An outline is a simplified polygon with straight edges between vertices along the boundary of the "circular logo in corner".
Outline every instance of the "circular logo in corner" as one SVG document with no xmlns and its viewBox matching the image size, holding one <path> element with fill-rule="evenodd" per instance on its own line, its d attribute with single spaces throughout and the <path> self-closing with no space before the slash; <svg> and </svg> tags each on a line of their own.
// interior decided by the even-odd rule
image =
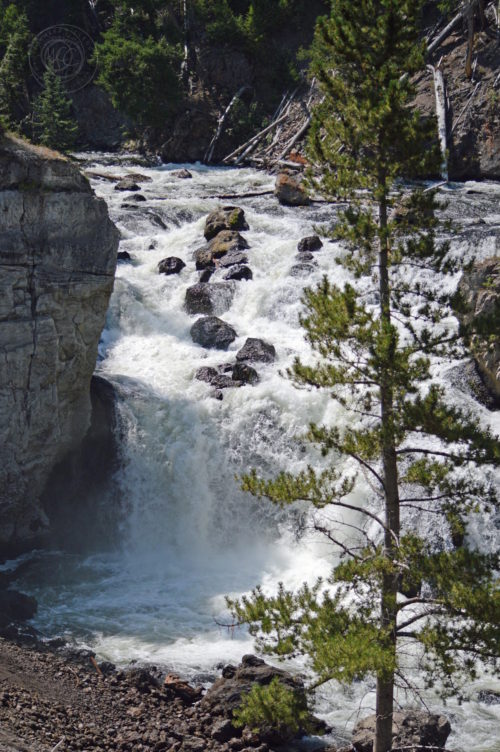
<svg viewBox="0 0 500 752">
<path fill-rule="evenodd" d="M 87 86 L 93 80 L 97 67 L 89 62 L 94 48 L 94 43 L 91 37 L 83 30 L 78 27 L 63 24 L 45 28 L 33 40 L 29 49 L 29 61 L 31 72 L 38 83 L 43 85 L 44 75 L 49 68 L 53 69 L 55 73 L 61 80 L 69 93 L 73 93 Z"/>
</svg>

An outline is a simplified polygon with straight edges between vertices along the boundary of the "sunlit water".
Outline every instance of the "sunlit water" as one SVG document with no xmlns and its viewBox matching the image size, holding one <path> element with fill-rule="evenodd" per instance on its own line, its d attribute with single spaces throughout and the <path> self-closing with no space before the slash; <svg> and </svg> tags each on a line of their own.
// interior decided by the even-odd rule
<svg viewBox="0 0 500 752">
<path fill-rule="evenodd" d="M 281 208 L 272 196 L 239 200 L 251 229 L 246 234 L 254 280 L 238 282 L 232 307 L 220 317 L 235 327 L 238 337 L 227 353 L 202 348 L 192 343 L 189 330 L 196 319 L 183 309 L 186 288 L 199 281 L 191 254 L 203 244 L 204 219 L 210 210 L 231 202 L 211 197 L 220 194 L 272 190 L 273 178 L 252 170 L 192 168 L 193 180 L 174 178 L 171 167 L 149 168 L 88 160 L 88 166 L 113 175 L 135 170 L 153 178 L 140 188 L 147 201 L 130 210 L 120 208 L 125 198 L 109 181 L 93 180 L 95 191 L 105 198 L 122 235 L 120 250 L 130 252 L 132 264 L 119 264 L 97 370 L 115 385 L 119 394 L 122 467 L 118 473 L 121 518 L 120 549 L 85 557 L 54 552 L 35 556 L 24 573 L 23 586 L 38 598 L 40 606 L 35 626 L 48 636 L 61 635 L 94 649 L 102 657 L 124 665 L 134 660 L 164 665 L 188 677 L 211 678 L 220 662 L 236 661 L 253 646 L 245 631 L 232 631 L 217 625 L 227 620 L 224 595 L 243 594 L 259 583 L 270 593 L 280 580 L 292 588 L 330 572 L 333 552 L 307 529 L 307 513 L 302 508 L 282 513 L 241 493 L 236 476 L 253 466 L 269 474 L 281 469 L 298 469 L 322 462 L 300 438 L 309 422 L 343 423 L 345 415 L 325 393 L 295 389 L 283 374 L 297 355 L 306 360 L 312 357 L 298 322 L 303 286 L 319 281 L 324 273 L 341 283 L 345 274 L 333 261 L 337 246 L 328 243 L 315 257 L 316 267 L 306 278 L 290 276 L 299 239 L 313 232 L 314 224 L 332 220 L 335 210 L 325 205 L 292 209 Z M 447 709 L 454 732 L 447 746 L 465 752 L 492 752 L 500 749 L 500 705 L 485 705 L 476 700 L 480 688 L 500 688 L 500 682 L 489 679 L 469 688 L 470 701 L 459 707 L 452 702 Z M 193 378 L 198 368 L 231 361 L 248 337 L 261 337 L 277 347 L 277 363 L 259 366 L 260 384 L 225 391 L 223 402 L 214 400 L 210 386 Z M 470 209 L 463 236 L 456 243 L 456 252 L 494 255 L 500 214 L 497 210 L 500 189 L 492 184 L 479 198 L 472 199 L 461 186 L 451 200 Z M 335 740 L 347 740 L 354 722 L 373 710 L 373 686 L 359 684 L 345 692 L 335 686 L 324 687 L 317 695 L 318 711 L 335 727 Z M 157 273 L 158 262 L 168 256 L 179 256 L 187 265 L 179 276 L 166 277 Z M 438 699 L 427 696 L 432 710 L 444 710 Z M 478 408 L 490 423 L 498 418 Z M 362 488 L 353 500 L 364 504 Z M 473 402 L 472 397 L 460 394 L 461 401 Z"/>
</svg>

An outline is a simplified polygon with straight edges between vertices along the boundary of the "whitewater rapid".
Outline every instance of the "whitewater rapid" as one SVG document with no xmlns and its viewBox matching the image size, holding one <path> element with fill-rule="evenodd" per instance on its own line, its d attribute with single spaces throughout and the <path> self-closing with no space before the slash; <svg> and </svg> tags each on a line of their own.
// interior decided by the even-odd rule
<svg viewBox="0 0 500 752">
<path fill-rule="evenodd" d="M 92 648 L 102 657 L 123 665 L 135 661 L 160 664 L 185 676 L 208 681 L 215 676 L 217 664 L 238 660 L 253 647 L 246 632 L 225 629 L 216 622 L 227 621 L 224 596 L 243 594 L 259 583 L 271 593 L 280 581 L 291 589 L 329 574 L 333 551 L 307 528 L 307 510 L 299 508 L 284 513 L 242 494 L 237 476 L 253 467 L 268 475 L 282 469 L 298 470 L 310 463 L 319 467 L 323 460 L 301 439 L 309 422 L 340 424 L 346 419 L 337 404 L 321 391 L 297 390 L 283 374 L 297 356 L 307 361 L 312 356 L 299 324 L 302 290 L 326 274 L 341 284 L 346 273 L 332 262 L 336 247 L 329 243 L 315 256 L 316 268 L 305 277 L 290 276 L 300 238 L 312 234 L 315 225 L 334 219 L 333 207 L 282 208 L 271 195 L 241 200 L 250 229 L 246 234 L 253 280 L 236 283 L 236 295 L 229 311 L 220 317 L 236 328 L 237 338 L 227 353 L 204 349 L 192 342 L 189 329 L 197 318 L 184 312 L 185 289 L 199 281 L 191 254 L 203 244 L 204 220 L 209 211 L 232 201 L 216 199 L 221 194 L 272 191 L 273 177 L 251 170 L 213 169 L 190 165 L 193 180 L 181 180 L 173 175 L 174 166 L 146 167 L 87 154 L 85 167 L 110 175 L 136 171 L 153 179 L 140 185 L 146 201 L 129 210 L 121 208 L 125 194 L 114 190 L 114 182 L 96 178 L 91 181 L 98 195 L 105 199 L 122 236 L 120 250 L 129 252 L 132 262 L 118 264 L 115 287 L 100 347 L 97 372 L 113 383 L 119 396 L 121 466 L 116 477 L 120 508 L 120 546 L 90 556 L 40 552 L 24 575 L 24 588 L 36 596 L 41 607 L 35 624 L 45 635 L 60 635 Z M 449 714 L 454 732 L 447 745 L 459 752 L 494 752 L 500 750 L 500 705 L 486 705 L 476 700 L 479 689 L 500 687 L 491 677 L 470 688 L 470 702 L 445 708 L 433 696 L 427 696 L 431 708 Z M 223 402 L 213 399 L 211 387 L 193 377 L 200 366 L 214 366 L 233 359 L 248 337 L 260 337 L 277 347 L 277 363 L 259 366 L 259 384 L 225 391 Z M 373 711 L 373 686 L 363 682 L 346 691 L 326 686 L 317 695 L 319 712 L 336 728 L 335 740 L 347 740 L 355 720 Z M 166 256 L 178 256 L 187 264 L 179 276 L 158 275 L 157 264 Z M 490 255 L 494 228 L 500 225 L 500 215 L 490 214 L 490 232 L 481 234 L 481 254 Z M 362 488 L 354 500 L 363 504 Z"/>
</svg>

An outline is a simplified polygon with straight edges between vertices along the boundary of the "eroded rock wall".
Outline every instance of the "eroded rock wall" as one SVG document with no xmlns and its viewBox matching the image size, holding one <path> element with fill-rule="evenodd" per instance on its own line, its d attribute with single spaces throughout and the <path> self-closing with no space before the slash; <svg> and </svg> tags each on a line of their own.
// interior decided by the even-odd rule
<svg viewBox="0 0 500 752">
<path fill-rule="evenodd" d="M 109 218 L 105 203 L 95 197 L 88 182 L 72 164 L 56 153 L 5 136 L 0 142 L 0 555 L 8 555 L 27 549 L 43 540 L 48 530 L 48 520 L 38 501 L 52 468 L 82 440 L 90 421 L 89 385 L 95 365 L 98 345 L 113 284 L 119 233 Z"/>
</svg>

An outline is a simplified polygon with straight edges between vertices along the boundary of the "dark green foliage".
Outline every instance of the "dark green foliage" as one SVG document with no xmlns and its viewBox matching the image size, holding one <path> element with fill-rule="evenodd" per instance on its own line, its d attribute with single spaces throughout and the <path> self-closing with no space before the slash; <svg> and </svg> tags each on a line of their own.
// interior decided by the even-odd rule
<svg viewBox="0 0 500 752">
<path fill-rule="evenodd" d="M 67 95 L 61 80 L 55 73 L 53 68 L 49 68 L 44 75 L 44 89 L 35 101 L 33 108 L 33 139 L 39 143 L 62 152 L 70 150 L 75 144 L 77 132 L 77 125 L 72 115 L 72 104 Z"/>
<path fill-rule="evenodd" d="M 337 261 L 352 273 L 355 281 L 341 289 L 325 279 L 316 289 L 305 291 L 302 325 L 318 360 L 311 366 L 297 360 L 289 374 L 299 388 L 326 389 L 346 411 L 345 426 L 310 425 L 308 437 L 331 462 L 322 472 L 312 469 L 267 480 L 251 473 L 243 480 L 243 489 L 281 505 L 307 501 L 318 513 L 314 525 L 337 548 L 330 580 L 292 594 L 281 587 L 276 597 L 268 598 L 258 588 L 250 597 L 228 602 L 238 622 L 248 624 L 263 650 L 280 656 L 307 655 L 320 683 L 333 679 L 346 684 L 367 676 L 377 679 L 377 722 L 375 752 L 388 752 L 392 745 L 391 724 L 395 687 L 413 688 L 405 669 L 410 649 L 428 685 L 445 695 L 460 691 L 456 676 L 475 678 L 479 665 L 492 669 L 498 664 L 500 635 L 500 594 L 495 572 L 499 564 L 498 554 L 483 554 L 469 545 L 468 526 L 474 514 L 485 514 L 499 503 L 488 471 L 500 462 L 499 441 L 465 411 L 448 403 L 445 390 L 433 382 L 433 363 L 444 364 L 463 352 L 455 329 L 446 323 L 450 299 L 435 293 L 434 282 L 459 266 L 448 254 L 448 245 L 436 243 L 439 206 L 432 191 L 405 188 L 400 179 L 437 172 L 440 160 L 432 123 L 424 122 L 410 106 L 414 93 L 411 78 L 424 63 L 424 49 L 418 37 L 422 0 L 333 0 L 331 17 L 319 21 L 312 56 L 312 72 L 320 83 L 325 99 L 315 113 L 310 139 L 311 183 L 326 196 L 350 201 L 330 234 L 343 243 Z M 441 533 L 440 539 L 420 538 L 415 529 L 416 514 Z"/>
<path fill-rule="evenodd" d="M 28 110 L 29 105 L 26 84 L 28 65 L 28 49 L 31 36 L 29 30 L 26 16 L 20 13 L 14 5 L 10 4 L 6 7 L 0 20 L 0 119 L 6 127 L 15 129 Z"/>
<path fill-rule="evenodd" d="M 178 78 L 181 56 L 180 47 L 169 44 L 162 36 L 156 41 L 151 35 L 144 39 L 138 36 L 125 36 L 122 22 L 118 20 L 104 35 L 102 43 L 96 46 L 96 58 L 99 68 L 97 82 L 107 90 L 115 106 L 130 115 L 138 125 L 162 127 L 173 112 L 180 96 L 180 87 Z"/>
<path fill-rule="evenodd" d="M 234 726 L 238 728 L 247 726 L 253 730 L 257 730 L 263 726 L 269 727 L 281 734 L 294 735 L 300 730 L 307 730 L 309 715 L 305 696 L 287 687 L 276 677 L 266 686 L 255 684 L 245 698 L 241 708 L 234 712 Z"/>
</svg>

